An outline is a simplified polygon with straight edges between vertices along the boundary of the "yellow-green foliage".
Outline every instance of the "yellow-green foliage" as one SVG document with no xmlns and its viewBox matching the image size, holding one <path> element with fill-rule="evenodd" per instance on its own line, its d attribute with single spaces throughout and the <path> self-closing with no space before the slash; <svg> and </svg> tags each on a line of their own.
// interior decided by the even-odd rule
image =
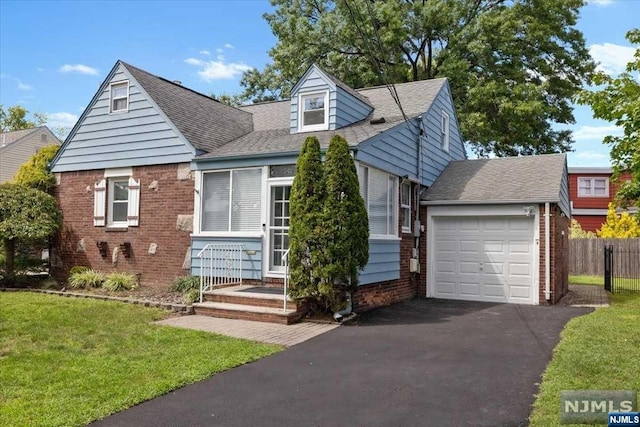
<svg viewBox="0 0 640 427">
<path fill-rule="evenodd" d="M 586 231 L 582 229 L 582 228 L 576 219 L 572 219 L 570 228 L 569 233 L 569 238 L 597 238 L 596 233 L 590 231 Z"/>
<path fill-rule="evenodd" d="M 614 204 L 610 203 L 609 205 L 606 222 L 597 233 L 598 237 L 605 238 L 635 238 L 640 237 L 640 223 L 636 216 L 632 216 L 627 212 L 622 212 L 620 216 L 617 215 Z"/>
<path fill-rule="evenodd" d="M 19 168 L 14 178 L 14 183 L 28 187 L 38 189 L 45 192 L 49 192 L 55 184 L 55 175 L 48 170 L 48 165 L 54 158 L 59 148 L 58 144 L 53 144 L 41 148 L 23 164 Z"/>
</svg>

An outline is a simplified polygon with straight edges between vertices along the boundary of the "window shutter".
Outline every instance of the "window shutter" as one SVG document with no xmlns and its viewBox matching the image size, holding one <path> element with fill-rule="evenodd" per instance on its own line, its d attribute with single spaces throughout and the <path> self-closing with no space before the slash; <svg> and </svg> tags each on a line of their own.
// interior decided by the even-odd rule
<svg viewBox="0 0 640 427">
<path fill-rule="evenodd" d="M 99 182 L 95 183 L 94 188 L 94 226 L 105 226 L 106 195 L 106 180 L 104 179 Z"/>
<path fill-rule="evenodd" d="M 140 180 L 136 181 L 133 177 L 130 177 L 128 184 L 128 205 L 127 220 L 129 226 L 138 226 L 139 222 L 139 211 L 140 189 Z"/>
</svg>

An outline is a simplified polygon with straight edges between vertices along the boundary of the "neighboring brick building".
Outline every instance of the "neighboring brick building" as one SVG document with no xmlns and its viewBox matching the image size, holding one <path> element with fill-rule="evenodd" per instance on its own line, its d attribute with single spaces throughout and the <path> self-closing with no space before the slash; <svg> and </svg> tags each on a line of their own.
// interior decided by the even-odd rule
<svg viewBox="0 0 640 427">
<path fill-rule="evenodd" d="M 620 184 L 614 184 L 611 178 L 613 169 L 605 167 L 570 167 L 568 170 L 572 218 L 578 221 L 583 230 L 594 232 L 600 229 L 602 224 L 606 222 L 606 217 L 609 203 L 613 201 Z M 630 179 L 629 174 L 623 174 L 621 179 L 623 181 Z M 634 212 L 635 208 L 630 209 Z"/>
</svg>

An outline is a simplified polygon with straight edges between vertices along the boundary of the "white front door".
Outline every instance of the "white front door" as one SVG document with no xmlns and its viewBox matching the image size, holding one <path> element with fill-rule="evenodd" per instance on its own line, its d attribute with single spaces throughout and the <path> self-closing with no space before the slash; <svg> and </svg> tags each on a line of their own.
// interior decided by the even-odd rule
<svg viewBox="0 0 640 427">
<path fill-rule="evenodd" d="M 268 227 L 269 272 L 276 273 L 281 273 L 285 270 L 283 263 L 282 258 L 289 247 L 289 237 L 288 233 L 290 216 L 289 203 L 291 188 L 291 184 L 271 184 L 269 187 L 270 209 Z"/>
</svg>

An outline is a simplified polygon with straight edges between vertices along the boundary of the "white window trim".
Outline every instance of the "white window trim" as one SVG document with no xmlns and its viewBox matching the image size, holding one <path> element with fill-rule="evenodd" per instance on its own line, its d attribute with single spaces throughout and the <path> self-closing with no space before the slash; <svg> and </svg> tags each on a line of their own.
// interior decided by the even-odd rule
<svg viewBox="0 0 640 427">
<path fill-rule="evenodd" d="M 403 233 L 412 233 L 411 224 L 411 213 L 412 195 L 411 182 L 401 182 L 400 187 L 401 187 L 399 195 L 400 212 L 403 212 L 403 220 L 404 222 L 404 212 L 403 211 L 408 209 L 409 215 L 409 227 L 405 227 L 403 222 L 402 228 Z M 409 190 L 407 195 L 409 195 L 408 204 L 402 204 L 402 186 L 407 186 Z"/>
<path fill-rule="evenodd" d="M 127 181 L 127 186 L 129 181 L 130 176 L 115 176 L 107 178 L 107 188 L 108 192 L 107 197 L 107 228 L 128 228 L 129 225 L 128 220 L 122 221 L 113 221 L 114 184 L 112 184 L 116 181 Z M 130 198 L 128 196 L 127 201 L 127 211 L 129 210 L 128 207 L 130 202 Z"/>
<path fill-rule="evenodd" d="M 448 153 L 450 144 L 450 119 L 448 113 L 443 110 L 441 118 L 441 146 L 442 150 Z"/>
<path fill-rule="evenodd" d="M 123 80 L 125 81 L 112 82 L 109 86 L 109 114 L 119 114 L 128 112 L 129 108 L 129 103 L 130 91 L 129 80 Z M 113 88 L 115 86 L 122 86 L 126 84 L 127 89 L 126 102 L 126 108 L 118 110 L 113 110 L 113 103 L 115 99 L 124 99 L 124 97 L 112 98 Z"/>
<path fill-rule="evenodd" d="M 394 175 L 379 169 L 371 167 L 360 162 L 357 166 L 357 170 L 359 171 L 361 167 L 368 169 L 375 169 L 386 174 L 388 186 L 390 182 L 394 182 L 393 189 L 388 188 L 388 197 L 395 193 L 395 199 L 392 207 L 395 218 L 393 225 L 393 230 L 391 230 L 389 234 L 374 234 L 370 232 L 369 240 L 401 240 L 398 235 L 399 209 L 399 198 L 400 198 L 398 182 L 398 177 Z M 369 214 L 369 196 L 368 194 L 365 203 L 367 214 Z M 387 207 L 391 203 L 387 198 Z M 367 174 L 368 179 L 370 179 L 370 174 Z M 391 181 L 389 177 L 395 178 Z M 368 189 L 370 186 L 368 183 Z"/>
<path fill-rule="evenodd" d="M 226 169 L 202 171 L 197 174 L 196 188 L 198 189 L 199 200 L 196 206 L 198 206 L 197 219 L 194 214 L 194 220 L 197 220 L 197 236 L 214 237 L 261 237 L 264 235 L 262 224 L 260 230 L 242 231 L 231 231 L 232 211 L 233 205 L 232 200 L 233 194 L 233 171 L 246 170 L 261 170 L 261 204 L 264 204 L 264 191 L 265 171 L 265 167 L 249 167 L 247 168 L 240 168 Z M 202 204 L 204 201 L 204 179 L 206 174 L 215 173 L 220 173 L 223 172 L 229 172 L 229 215 L 227 231 L 219 231 L 203 230 L 202 220 L 204 219 L 204 210 Z M 261 220 L 264 225 L 264 219 L 262 216 L 264 212 L 264 206 L 261 209 Z"/>
<path fill-rule="evenodd" d="M 328 130 L 329 128 L 329 91 L 322 91 L 318 92 L 298 93 L 298 131 L 301 132 Z M 322 124 L 304 126 L 303 122 L 304 104 L 303 99 L 309 97 L 313 97 L 320 95 L 324 96 L 324 123 Z"/>
<path fill-rule="evenodd" d="M 609 177 L 577 177 L 577 196 L 581 198 L 609 198 Z M 605 195 L 595 195 L 595 180 L 605 180 Z M 589 181 L 590 194 L 581 194 L 581 181 Z"/>
</svg>

